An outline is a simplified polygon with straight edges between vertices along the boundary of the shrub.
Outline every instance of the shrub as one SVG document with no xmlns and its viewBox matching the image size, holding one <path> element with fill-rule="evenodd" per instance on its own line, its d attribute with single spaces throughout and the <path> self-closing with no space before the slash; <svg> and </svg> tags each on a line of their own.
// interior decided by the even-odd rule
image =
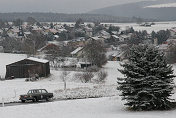
<svg viewBox="0 0 176 118">
<path fill-rule="evenodd" d="M 102 70 L 98 72 L 98 76 L 97 81 L 100 82 L 105 82 L 105 80 L 108 75 L 109 74 L 105 71 Z"/>
</svg>

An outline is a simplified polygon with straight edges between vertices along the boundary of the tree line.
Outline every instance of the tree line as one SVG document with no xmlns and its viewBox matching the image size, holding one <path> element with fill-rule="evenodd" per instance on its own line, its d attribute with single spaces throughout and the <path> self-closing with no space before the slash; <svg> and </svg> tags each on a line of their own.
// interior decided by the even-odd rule
<svg viewBox="0 0 176 118">
<path fill-rule="evenodd" d="M 120 23 L 129 22 L 138 22 L 139 18 L 135 17 L 130 17 L 132 18 L 126 17 L 119 17 L 106 15 L 94 14 L 70 14 L 54 13 L 0 13 L 0 17 L 3 21 L 7 21 L 11 22 L 19 18 L 23 20 L 24 21 L 26 21 L 28 17 L 32 17 L 36 19 L 37 21 L 42 22 L 75 22 L 80 18 L 84 20 L 86 22 L 93 22 L 97 21 L 102 22 L 113 22 L 111 23 L 118 22 L 122 22 Z M 140 20 L 144 22 L 153 21 L 152 19 L 144 19 L 140 18 Z"/>
</svg>

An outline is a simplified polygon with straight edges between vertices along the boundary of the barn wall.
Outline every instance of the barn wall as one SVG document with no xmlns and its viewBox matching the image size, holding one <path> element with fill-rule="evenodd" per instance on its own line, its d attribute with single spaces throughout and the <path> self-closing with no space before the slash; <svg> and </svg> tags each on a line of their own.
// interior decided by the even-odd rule
<svg viewBox="0 0 176 118">
<path fill-rule="evenodd" d="M 33 74 L 37 74 L 41 77 L 45 77 L 49 75 L 50 73 L 50 71 L 49 62 L 45 64 L 42 63 L 29 60 L 24 60 L 17 62 L 6 66 L 6 78 L 8 78 L 12 76 L 14 76 L 16 78 L 27 78 L 33 76 L 35 75 Z"/>
</svg>

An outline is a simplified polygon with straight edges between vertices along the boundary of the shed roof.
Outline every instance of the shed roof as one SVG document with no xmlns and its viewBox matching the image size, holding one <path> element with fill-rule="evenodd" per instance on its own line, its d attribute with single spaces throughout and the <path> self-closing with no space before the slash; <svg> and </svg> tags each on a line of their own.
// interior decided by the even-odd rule
<svg viewBox="0 0 176 118">
<path fill-rule="evenodd" d="M 43 59 L 41 59 L 33 57 L 29 57 L 28 59 L 27 57 L 27 60 L 36 61 L 37 62 L 44 63 L 48 63 L 50 61 Z"/>
</svg>

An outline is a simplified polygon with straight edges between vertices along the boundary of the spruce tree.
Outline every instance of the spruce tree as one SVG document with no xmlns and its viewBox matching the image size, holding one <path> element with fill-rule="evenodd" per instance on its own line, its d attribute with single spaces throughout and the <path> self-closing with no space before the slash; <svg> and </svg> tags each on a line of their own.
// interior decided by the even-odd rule
<svg viewBox="0 0 176 118">
<path fill-rule="evenodd" d="M 130 50 L 128 56 L 128 62 L 125 63 L 121 65 L 123 68 L 122 70 L 118 70 L 126 77 L 122 78 L 118 78 L 118 82 L 119 86 L 118 89 L 122 92 L 121 97 L 122 95 L 122 100 L 126 100 L 126 105 L 133 110 L 163 110 L 170 109 L 171 107 L 171 101 L 170 96 L 173 94 L 172 91 L 174 87 L 173 78 L 175 77 L 173 74 L 172 66 L 167 64 L 166 60 L 164 56 L 164 53 L 161 52 L 156 48 L 152 46 L 144 45 L 140 45 L 138 46 L 133 46 Z"/>
</svg>

